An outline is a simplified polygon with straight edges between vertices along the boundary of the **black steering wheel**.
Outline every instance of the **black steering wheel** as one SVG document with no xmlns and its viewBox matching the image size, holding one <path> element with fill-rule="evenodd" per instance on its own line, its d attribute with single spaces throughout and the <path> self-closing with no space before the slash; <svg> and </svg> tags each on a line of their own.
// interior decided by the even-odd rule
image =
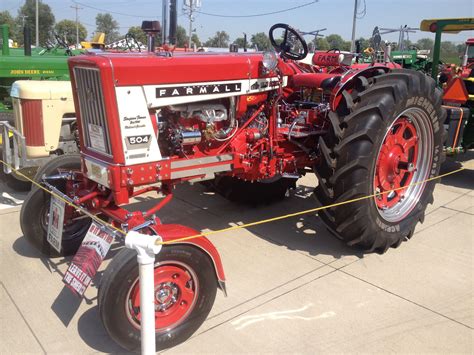
<svg viewBox="0 0 474 355">
<path fill-rule="evenodd" d="M 295 60 L 300 60 L 305 58 L 308 53 L 308 47 L 306 42 L 301 35 L 297 31 L 287 24 L 278 23 L 272 26 L 269 31 L 269 37 L 272 44 L 276 51 L 280 53 L 281 57 L 288 59 Z M 284 31 L 281 43 L 280 40 L 281 39 L 275 40 L 274 33 L 278 29 L 283 29 Z"/>
<path fill-rule="evenodd" d="M 141 52 L 141 48 L 140 44 L 137 40 L 135 36 L 131 33 L 127 33 L 125 36 L 126 45 L 131 53 L 133 51 L 133 47 L 132 44 L 134 43 L 136 46 L 139 52 Z"/>
</svg>

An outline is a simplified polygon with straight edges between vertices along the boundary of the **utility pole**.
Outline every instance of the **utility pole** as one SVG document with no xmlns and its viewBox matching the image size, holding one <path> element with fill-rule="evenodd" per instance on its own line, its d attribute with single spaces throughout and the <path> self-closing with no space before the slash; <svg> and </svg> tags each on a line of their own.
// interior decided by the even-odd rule
<svg viewBox="0 0 474 355">
<path fill-rule="evenodd" d="M 201 6 L 201 0 L 184 0 L 183 7 L 184 12 L 188 15 L 189 21 L 189 40 L 188 47 L 191 48 L 192 42 L 191 38 L 192 36 L 193 28 L 193 23 L 194 19 L 193 14 L 196 10 L 198 8 Z"/>
<path fill-rule="evenodd" d="M 352 31 L 351 46 L 351 52 L 354 52 L 355 48 L 355 40 L 356 26 L 357 12 L 358 4 L 358 0 L 355 0 L 354 8 L 353 23 Z"/>
<path fill-rule="evenodd" d="M 76 49 L 80 48 L 79 47 L 79 29 L 78 14 L 78 10 L 83 9 L 76 4 L 75 6 L 69 6 L 74 9 L 75 9 L 76 17 Z"/>
<path fill-rule="evenodd" d="M 189 0 L 189 39 L 188 48 L 191 49 L 192 39 L 191 41 L 192 33 L 192 25 L 194 18 L 193 20 L 193 15 L 194 7 L 193 9 L 194 4 L 193 0 Z"/>
<path fill-rule="evenodd" d="M 163 45 L 167 43 L 167 34 L 168 20 L 168 16 L 169 0 L 162 0 L 162 24 L 161 28 L 162 44 Z"/>
<path fill-rule="evenodd" d="M 20 19 L 21 17 L 22 23 L 22 28 L 24 28 L 26 20 L 27 17 L 28 19 L 28 16 L 24 15 L 19 15 Z"/>
<path fill-rule="evenodd" d="M 36 0 L 36 17 L 35 15 L 36 21 L 35 31 L 36 33 L 36 47 L 39 47 L 39 0 Z"/>
<path fill-rule="evenodd" d="M 169 10 L 170 8 L 169 25 L 169 41 L 171 45 L 177 45 L 177 0 L 170 0 L 170 5 Z"/>
</svg>

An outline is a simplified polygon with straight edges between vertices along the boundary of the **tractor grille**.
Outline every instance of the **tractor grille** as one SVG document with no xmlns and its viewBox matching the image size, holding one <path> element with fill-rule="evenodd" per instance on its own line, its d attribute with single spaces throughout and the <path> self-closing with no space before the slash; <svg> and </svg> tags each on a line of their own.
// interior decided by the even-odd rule
<svg viewBox="0 0 474 355">
<path fill-rule="evenodd" d="M 98 69 L 92 68 L 75 67 L 74 72 L 77 88 L 77 92 L 79 104 L 80 114 L 86 146 L 92 149 L 111 156 L 112 154 L 108 127 L 106 117 L 104 101 L 101 83 L 100 72 Z"/>
</svg>

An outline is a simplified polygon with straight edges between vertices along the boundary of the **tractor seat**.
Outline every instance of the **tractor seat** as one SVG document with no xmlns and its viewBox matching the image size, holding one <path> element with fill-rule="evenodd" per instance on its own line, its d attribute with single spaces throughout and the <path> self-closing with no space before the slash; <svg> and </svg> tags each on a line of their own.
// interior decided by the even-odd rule
<svg viewBox="0 0 474 355">
<path fill-rule="evenodd" d="M 290 84 L 291 85 L 297 88 L 309 87 L 310 88 L 320 88 L 324 90 L 332 90 L 337 84 L 341 80 L 341 76 L 336 74 L 318 73 L 300 73 L 302 74 L 297 74 L 292 77 Z"/>
</svg>

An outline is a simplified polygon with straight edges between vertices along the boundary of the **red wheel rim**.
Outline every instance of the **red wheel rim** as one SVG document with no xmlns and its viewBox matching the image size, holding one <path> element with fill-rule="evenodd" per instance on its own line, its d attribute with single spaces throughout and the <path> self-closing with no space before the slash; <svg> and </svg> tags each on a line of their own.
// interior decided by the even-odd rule
<svg viewBox="0 0 474 355">
<path fill-rule="evenodd" d="M 155 268 L 155 329 L 157 332 L 174 328 L 183 322 L 191 312 L 195 305 L 198 294 L 198 290 L 197 277 L 191 269 L 180 263 L 170 263 L 166 264 L 158 264 Z M 141 316 L 140 309 L 140 290 L 138 278 L 137 278 L 130 289 L 126 299 L 126 312 L 130 322 L 134 327 L 139 328 Z"/>
<path fill-rule="evenodd" d="M 417 170 L 417 161 L 419 145 L 419 139 L 416 128 L 409 118 L 402 116 L 395 121 L 388 132 L 380 149 L 375 170 L 374 182 L 375 192 L 380 194 L 375 199 L 378 209 L 385 209 L 392 208 L 404 198 L 407 189 L 413 179 L 413 177 Z"/>
</svg>

